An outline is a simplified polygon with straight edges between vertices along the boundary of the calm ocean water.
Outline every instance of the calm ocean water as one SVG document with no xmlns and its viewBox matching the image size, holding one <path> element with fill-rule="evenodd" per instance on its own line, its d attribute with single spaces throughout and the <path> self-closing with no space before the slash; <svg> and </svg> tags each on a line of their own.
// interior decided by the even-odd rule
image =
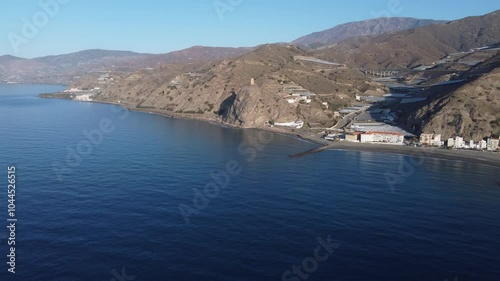
<svg viewBox="0 0 500 281">
<path fill-rule="evenodd" d="M 329 151 L 299 159 L 289 159 L 288 155 L 310 149 L 312 144 L 286 136 L 264 134 L 258 131 L 224 128 L 197 121 L 175 120 L 155 115 L 125 111 L 115 106 L 36 98 L 38 93 L 62 90 L 61 86 L 23 85 L 0 85 L 0 166 L 4 192 L 0 191 L 0 261 L 0 280 L 52 280 L 56 281 L 91 280 L 147 281 L 160 280 L 254 280 L 403 280 L 407 281 L 480 280 L 500 280 L 500 190 L 497 167 L 428 158 L 403 178 L 404 182 L 391 190 L 384 174 L 397 171 L 400 165 L 410 160 L 408 156 L 348 151 Z M 17 171 L 16 275 L 7 272 L 7 167 L 15 163 Z M 321 246 L 328 236 L 337 244 L 332 251 Z M 180 207 L 190 217 L 183 218 Z"/>
</svg>

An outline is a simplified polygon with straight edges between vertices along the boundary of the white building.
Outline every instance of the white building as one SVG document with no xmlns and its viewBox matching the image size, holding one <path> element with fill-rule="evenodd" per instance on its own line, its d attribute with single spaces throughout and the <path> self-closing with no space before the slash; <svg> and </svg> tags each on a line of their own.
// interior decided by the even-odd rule
<svg viewBox="0 0 500 281">
<path fill-rule="evenodd" d="M 421 134 L 420 139 L 420 143 L 424 145 L 433 146 L 437 146 L 439 147 L 444 146 L 444 141 L 441 140 L 441 134 Z"/>
<path fill-rule="evenodd" d="M 458 149 L 463 148 L 465 147 L 465 143 L 463 137 L 461 137 L 457 136 L 455 139 L 455 143 L 454 147 Z"/>
<path fill-rule="evenodd" d="M 487 150 L 490 151 L 496 151 L 498 149 L 499 143 L 499 139 L 489 138 L 487 140 Z"/>
<path fill-rule="evenodd" d="M 79 92 L 83 91 L 77 88 L 70 88 L 70 89 L 63 91 L 66 92 L 72 93 Z"/>
<path fill-rule="evenodd" d="M 442 141 L 442 137 L 441 134 L 435 134 L 434 137 L 435 138 L 431 141 L 431 145 L 436 146 L 440 146 L 438 147 L 444 146 L 444 141 Z"/>
<path fill-rule="evenodd" d="M 469 148 L 471 149 L 475 149 L 479 146 L 475 144 L 474 140 L 470 140 L 469 144 Z"/>
<path fill-rule="evenodd" d="M 483 150 L 487 149 L 487 142 L 485 140 L 481 140 L 478 145 L 478 149 Z"/>
<path fill-rule="evenodd" d="M 433 138 L 433 134 L 423 134 L 425 133 L 421 134 L 419 140 L 420 138 L 420 143 L 424 145 L 430 145 L 431 142 Z"/>
<path fill-rule="evenodd" d="M 292 94 L 291 93 L 290 97 L 286 97 L 288 98 L 286 99 L 289 104 L 293 104 L 298 103 L 302 101 L 303 101 L 308 104 L 312 102 L 311 96 L 310 95 Z"/>
<path fill-rule="evenodd" d="M 274 126 L 283 127 L 289 127 L 299 129 L 303 127 L 304 123 L 303 121 L 299 120 L 294 122 L 278 123 L 274 123 Z"/>
<path fill-rule="evenodd" d="M 361 142 L 364 143 L 382 143 L 393 144 L 402 145 L 404 141 L 404 137 L 405 135 L 400 133 L 382 132 L 368 132 L 361 134 Z"/>
<path fill-rule="evenodd" d="M 447 147 L 450 148 L 455 146 L 455 140 L 453 138 L 449 138 L 447 142 Z"/>
<path fill-rule="evenodd" d="M 85 94 L 81 95 L 77 95 L 74 99 L 78 101 L 92 101 L 92 97 L 95 95 L 92 94 Z"/>
</svg>

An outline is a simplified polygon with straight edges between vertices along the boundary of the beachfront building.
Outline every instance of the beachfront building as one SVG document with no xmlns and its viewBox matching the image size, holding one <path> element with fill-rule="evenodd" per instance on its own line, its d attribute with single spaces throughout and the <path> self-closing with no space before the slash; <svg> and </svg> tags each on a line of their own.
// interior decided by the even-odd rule
<svg viewBox="0 0 500 281">
<path fill-rule="evenodd" d="M 433 134 L 421 134 L 420 137 L 420 143 L 423 145 L 430 145 L 431 142 L 433 138 Z"/>
<path fill-rule="evenodd" d="M 327 140 L 332 141 L 341 140 L 345 140 L 345 134 L 339 133 L 332 133 L 328 134 L 324 137 L 326 141 Z"/>
<path fill-rule="evenodd" d="M 351 133 L 346 133 L 345 136 L 345 140 L 351 142 L 360 142 L 360 137 L 362 133 L 360 132 L 353 132 Z"/>
<path fill-rule="evenodd" d="M 481 140 L 478 145 L 478 149 L 480 150 L 484 150 L 487 149 L 487 142 L 485 140 Z"/>
<path fill-rule="evenodd" d="M 391 132 L 367 132 L 362 134 L 361 135 L 361 139 L 360 139 L 362 143 L 384 143 L 389 144 L 402 145 L 404 141 L 404 134 Z"/>
<path fill-rule="evenodd" d="M 455 143 L 454 147 L 458 149 L 464 148 L 465 147 L 465 143 L 463 137 L 461 137 L 457 136 L 455 139 Z"/>
<path fill-rule="evenodd" d="M 499 143 L 499 139 L 492 138 L 488 138 L 487 141 L 487 150 L 490 151 L 496 151 L 498 149 Z"/>
<path fill-rule="evenodd" d="M 441 134 L 421 134 L 420 138 L 420 142 L 422 145 L 431 146 L 436 146 L 440 147 L 444 145 L 444 141 L 441 140 Z"/>
<path fill-rule="evenodd" d="M 441 147 L 444 146 L 444 141 L 442 141 L 442 137 L 441 134 L 435 134 L 433 140 L 431 141 L 431 145 L 433 146 L 437 146 Z"/>
<path fill-rule="evenodd" d="M 474 140 L 470 140 L 469 144 L 469 148 L 472 149 L 476 149 L 478 147 L 475 143 Z"/>
<path fill-rule="evenodd" d="M 449 138 L 447 141 L 447 147 L 450 148 L 454 147 L 455 145 L 455 140 L 453 138 Z"/>
</svg>

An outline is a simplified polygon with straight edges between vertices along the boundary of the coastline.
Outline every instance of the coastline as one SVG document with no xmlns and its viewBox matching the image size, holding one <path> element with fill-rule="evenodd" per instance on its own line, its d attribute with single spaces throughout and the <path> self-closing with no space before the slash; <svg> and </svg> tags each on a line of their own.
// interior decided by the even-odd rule
<svg viewBox="0 0 500 281">
<path fill-rule="evenodd" d="M 436 148 L 410 147 L 412 146 L 380 144 L 343 142 L 338 141 L 334 142 L 325 140 L 313 132 L 306 130 L 302 130 L 298 132 L 285 129 L 271 128 L 267 127 L 257 128 L 243 127 L 231 124 L 224 123 L 219 120 L 198 116 L 182 114 L 168 113 L 150 108 L 139 108 L 128 106 L 127 104 L 105 101 L 82 101 L 86 102 L 106 104 L 120 106 L 128 110 L 138 112 L 163 116 L 164 117 L 176 119 L 195 120 L 203 121 L 215 125 L 230 128 L 263 130 L 286 135 L 292 137 L 299 138 L 302 140 L 317 144 L 321 151 L 331 150 L 363 151 L 367 152 L 384 153 L 429 158 L 434 158 L 452 161 L 460 161 L 492 166 L 496 167 L 500 167 L 500 153 L 477 151 Z M 65 99 L 75 101 L 77 100 L 54 96 L 39 96 L 39 97 L 44 98 Z M 302 154 L 306 152 L 297 151 L 297 154 Z"/>
<path fill-rule="evenodd" d="M 466 150 L 448 149 L 433 147 L 416 147 L 401 145 L 378 144 L 366 143 L 355 143 L 343 141 L 341 142 L 332 142 L 324 140 L 323 140 L 317 136 L 312 137 L 315 141 L 324 145 L 327 144 L 328 146 L 327 150 L 339 150 L 360 151 L 393 154 L 429 158 L 434 158 L 455 161 L 467 162 L 492 166 L 500 167 L 500 153 Z"/>
</svg>

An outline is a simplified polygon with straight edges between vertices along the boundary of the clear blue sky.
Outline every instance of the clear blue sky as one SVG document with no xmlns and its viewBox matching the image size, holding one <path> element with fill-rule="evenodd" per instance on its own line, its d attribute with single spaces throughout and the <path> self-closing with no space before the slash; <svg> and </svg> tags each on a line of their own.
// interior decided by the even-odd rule
<svg viewBox="0 0 500 281">
<path fill-rule="evenodd" d="M 0 55 L 9 54 L 27 58 L 66 53 L 95 48 L 154 53 L 164 53 L 189 47 L 194 45 L 217 46 L 253 46 L 264 43 L 287 42 L 310 33 L 327 29 L 341 23 L 369 19 L 381 15 L 452 20 L 469 16 L 486 14 L 500 8 L 500 1 L 477 0 L 473 1 L 455 0 L 350 0 L 346 1 L 324 0 L 142 0 L 1 0 L 0 9 Z M 52 1 L 69 2 L 59 5 L 59 10 L 49 16 L 39 4 Z M 29 30 L 23 35 L 23 18 L 38 25 L 36 33 Z"/>
</svg>

